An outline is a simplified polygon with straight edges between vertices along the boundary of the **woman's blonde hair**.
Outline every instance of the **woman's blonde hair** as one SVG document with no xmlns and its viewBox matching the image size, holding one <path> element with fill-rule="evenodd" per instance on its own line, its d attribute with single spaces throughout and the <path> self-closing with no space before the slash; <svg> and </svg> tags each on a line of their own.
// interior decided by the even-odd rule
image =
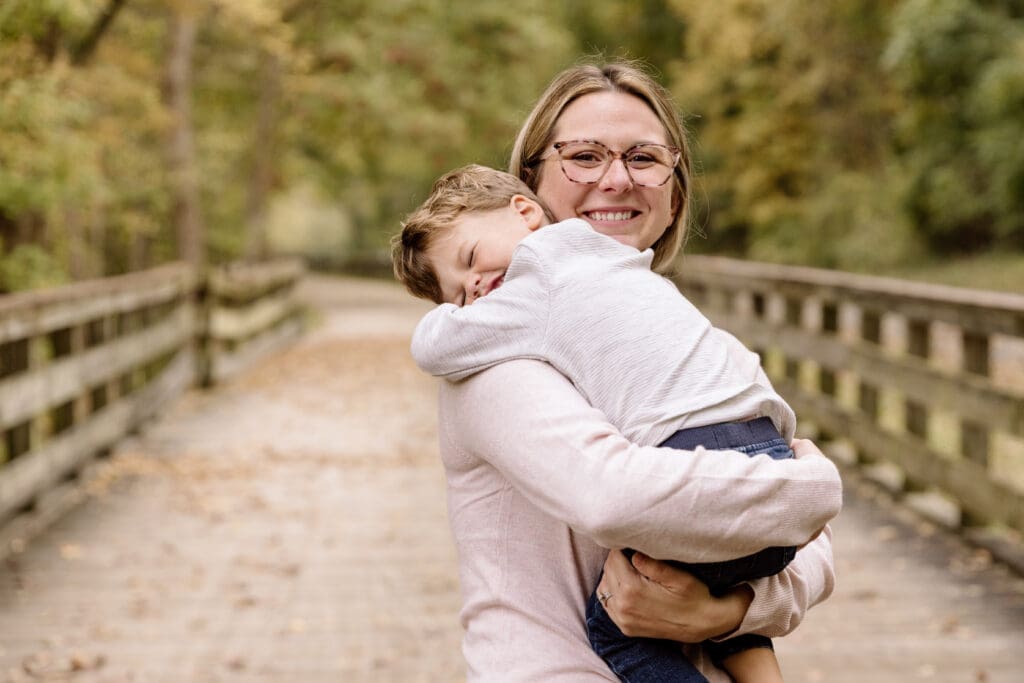
<svg viewBox="0 0 1024 683">
<path fill-rule="evenodd" d="M 686 236 L 689 218 L 689 195 L 691 164 L 686 133 L 679 113 L 666 89 L 657 82 L 640 63 L 631 61 L 617 61 L 603 64 L 582 64 L 568 68 L 556 76 L 537 102 L 517 135 L 509 165 L 509 172 L 519 177 L 536 193 L 540 177 L 540 166 L 544 152 L 552 144 L 555 125 L 565 108 L 579 97 L 596 92 L 622 92 L 639 98 L 649 106 L 664 126 L 670 144 L 680 149 L 681 153 L 673 175 L 675 216 L 672 222 L 654 245 L 653 269 L 663 273 L 670 267 Z"/>
</svg>

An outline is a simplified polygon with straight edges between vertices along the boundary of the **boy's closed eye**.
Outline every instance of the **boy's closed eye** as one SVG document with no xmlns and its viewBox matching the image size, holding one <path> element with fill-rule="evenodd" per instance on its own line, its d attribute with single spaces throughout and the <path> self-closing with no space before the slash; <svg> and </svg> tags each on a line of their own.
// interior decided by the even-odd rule
<svg viewBox="0 0 1024 683">
<path fill-rule="evenodd" d="M 474 243 L 469 252 L 467 259 L 467 267 L 471 269 L 474 265 L 477 245 Z M 468 293 L 464 287 L 456 303 L 459 307 L 463 307 L 468 299 Z"/>
</svg>

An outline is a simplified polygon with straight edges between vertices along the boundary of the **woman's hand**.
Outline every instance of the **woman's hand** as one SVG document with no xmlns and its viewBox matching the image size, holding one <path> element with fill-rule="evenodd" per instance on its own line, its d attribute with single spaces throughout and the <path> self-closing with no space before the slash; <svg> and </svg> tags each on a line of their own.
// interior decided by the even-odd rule
<svg viewBox="0 0 1024 683">
<path fill-rule="evenodd" d="M 740 626 L 753 598 L 753 591 L 744 585 L 721 597 L 712 597 L 706 585 L 688 573 L 639 553 L 634 554 L 632 562 L 619 551 L 612 550 L 604 566 L 604 574 L 598 587 L 598 594 L 611 595 L 603 603 L 609 615 L 626 636 L 649 637 L 693 643 L 728 634 Z"/>
</svg>

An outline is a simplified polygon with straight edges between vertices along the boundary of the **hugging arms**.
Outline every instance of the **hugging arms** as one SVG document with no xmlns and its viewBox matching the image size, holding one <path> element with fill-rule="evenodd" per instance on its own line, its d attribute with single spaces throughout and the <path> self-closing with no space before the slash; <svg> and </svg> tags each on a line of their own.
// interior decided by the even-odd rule
<svg viewBox="0 0 1024 683">
<path fill-rule="evenodd" d="M 806 543 L 836 511 L 839 481 L 833 465 L 816 453 L 785 462 L 726 452 L 670 452 L 629 443 L 552 367 L 539 361 L 517 360 L 498 365 L 457 384 L 441 383 L 439 436 L 449 489 L 449 513 L 459 555 L 464 604 L 461 617 L 467 632 L 464 648 L 471 680 L 494 680 L 497 671 L 507 680 L 616 680 L 588 646 L 583 625 L 583 600 L 594 589 L 608 554 L 604 547 L 633 547 L 651 556 L 696 561 L 737 557 L 772 543 L 798 545 Z M 612 608 L 629 607 L 630 592 L 639 603 L 625 626 L 640 635 L 697 642 L 709 635 L 754 632 L 775 637 L 796 628 L 808 608 L 827 597 L 834 586 L 830 535 L 824 532 L 802 549 L 782 574 L 750 582 L 748 587 L 722 600 L 699 594 L 680 595 L 651 582 L 635 579 L 633 589 L 610 601 Z M 714 681 L 726 681 L 694 645 L 687 654 Z M 605 580 L 631 572 L 614 553 Z M 667 566 L 657 565 L 667 585 L 686 578 Z M 557 671 L 572 672 L 559 679 Z"/>
</svg>

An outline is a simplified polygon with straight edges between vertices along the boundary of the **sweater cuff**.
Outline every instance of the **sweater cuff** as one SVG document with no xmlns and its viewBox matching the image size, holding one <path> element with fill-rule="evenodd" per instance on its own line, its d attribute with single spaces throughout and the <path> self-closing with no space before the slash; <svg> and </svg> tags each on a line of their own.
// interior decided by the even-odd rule
<svg viewBox="0 0 1024 683">
<path fill-rule="evenodd" d="M 758 591 L 765 586 L 765 579 L 759 579 L 742 584 L 750 588 L 754 596 L 744 618 L 735 630 L 722 636 L 712 638 L 712 642 L 720 642 L 734 638 L 740 635 L 755 633 L 760 633 L 771 630 L 781 605 L 779 594 L 771 595 L 771 591 Z"/>
</svg>

